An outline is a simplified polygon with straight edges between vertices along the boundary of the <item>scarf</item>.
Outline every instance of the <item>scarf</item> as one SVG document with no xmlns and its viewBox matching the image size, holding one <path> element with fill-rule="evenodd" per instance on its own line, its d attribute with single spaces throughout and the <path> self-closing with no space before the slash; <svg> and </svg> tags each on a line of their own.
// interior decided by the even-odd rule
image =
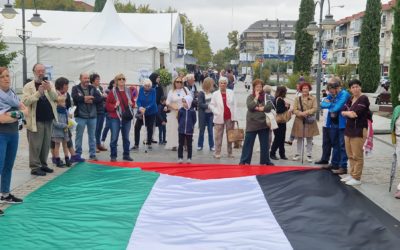
<svg viewBox="0 0 400 250">
<path fill-rule="evenodd" d="M 0 114 L 3 114 L 10 110 L 11 108 L 15 108 L 18 109 L 19 107 L 20 101 L 18 97 L 12 89 L 10 89 L 6 92 L 0 89 Z"/>
<path fill-rule="evenodd" d="M 366 157 L 370 156 L 372 154 L 373 146 L 373 139 L 374 131 L 372 125 L 372 121 L 370 120 L 368 120 L 368 134 L 365 142 L 363 146 L 363 147 L 365 154 Z"/>
<path fill-rule="evenodd" d="M 260 103 L 264 103 L 265 94 L 264 91 L 261 91 L 258 98 L 258 102 Z M 255 98 L 256 94 L 255 96 L 255 92 L 253 89 L 253 95 Z"/>
</svg>

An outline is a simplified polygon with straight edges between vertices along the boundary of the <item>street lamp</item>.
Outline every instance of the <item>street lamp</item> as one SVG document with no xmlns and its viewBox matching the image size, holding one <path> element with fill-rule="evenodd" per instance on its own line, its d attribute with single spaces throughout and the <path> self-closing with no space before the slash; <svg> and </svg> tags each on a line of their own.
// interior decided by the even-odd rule
<svg viewBox="0 0 400 250">
<path fill-rule="evenodd" d="M 27 68 L 26 47 L 26 40 L 30 39 L 31 33 L 31 32 L 25 30 L 25 0 L 21 0 L 22 20 L 22 30 L 17 30 L 17 35 L 22 39 L 23 43 L 23 60 L 22 58 L 23 66 L 23 85 L 25 85 L 27 80 Z M 15 17 L 18 13 L 11 5 L 8 0 L 6 5 L 5 3 L 3 10 L 2 9 L 1 14 L 7 19 L 11 19 Z M 33 17 L 27 22 L 31 22 L 32 25 L 37 27 L 41 25 L 41 24 L 46 22 L 39 16 L 41 15 L 37 13 L 36 4 L 34 0 L 35 9 L 36 11 L 33 15 Z"/>
<path fill-rule="evenodd" d="M 316 91 L 317 105 L 320 106 L 321 78 L 321 64 L 322 42 L 322 36 L 324 30 L 330 30 L 336 27 L 336 23 L 334 19 L 330 12 L 331 7 L 330 0 L 328 0 L 328 14 L 326 15 L 324 20 L 322 19 L 323 15 L 323 7 L 326 0 L 320 0 L 315 2 L 315 9 L 318 3 L 320 7 L 319 25 L 315 21 L 311 21 L 305 30 L 306 30 L 309 35 L 314 36 L 318 34 L 318 62 L 317 72 Z M 319 120 L 319 116 L 320 112 L 316 112 L 316 119 Z"/>
</svg>

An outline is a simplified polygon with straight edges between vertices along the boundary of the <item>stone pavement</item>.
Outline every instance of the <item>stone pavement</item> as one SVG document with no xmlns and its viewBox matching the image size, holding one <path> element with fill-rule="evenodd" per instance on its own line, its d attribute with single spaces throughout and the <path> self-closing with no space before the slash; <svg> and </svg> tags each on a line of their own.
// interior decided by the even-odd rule
<svg viewBox="0 0 400 250">
<path fill-rule="evenodd" d="M 365 165 L 362 179 L 363 184 L 356 188 L 400 221 L 400 200 L 393 199 L 393 194 L 400 179 L 398 174 L 392 189 L 392 193 L 388 193 L 389 179 L 392 159 L 393 147 L 390 143 L 390 135 L 385 134 L 375 135 L 374 146 L 374 151 L 371 157 L 365 159 Z M 28 151 L 26 135 L 25 129 L 21 134 L 20 139 L 20 144 L 12 180 L 12 189 L 14 194 L 20 197 L 24 197 L 44 184 L 68 170 L 67 168 L 58 168 L 54 167 L 55 172 L 44 177 L 39 177 L 31 176 L 28 164 Z M 241 152 L 241 149 L 234 149 L 235 158 L 231 159 L 226 157 L 226 149 L 223 145 L 221 160 L 217 160 L 212 157 L 212 152 L 208 151 L 207 137 L 206 135 L 203 151 L 196 151 L 197 145 L 198 132 L 196 127 L 193 145 L 193 162 L 210 163 L 223 163 L 238 164 Z M 153 145 L 153 150 L 145 154 L 143 145 L 140 145 L 140 150 L 137 152 L 132 152 L 131 155 L 137 162 L 150 162 L 154 161 L 173 162 L 177 161 L 177 152 L 166 150 L 161 145 Z M 245 128 L 246 104 L 245 106 L 246 98 L 250 92 L 246 92 L 242 83 L 238 83 L 235 89 L 236 96 L 238 101 L 238 107 L 239 123 L 241 127 Z M 321 155 L 322 147 L 322 137 L 321 135 L 314 138 L 313 156 L 314 160 L 318 160 Z M 388 129 L 389 119 L 374 115 L 374 124 L 378 125 L 377 129 Z M 273 162 L 277 165 L 301 165 L 301 162 L 279 160 Z M 254 164 L 258 164 L 259 158 L 258 142 L 257 139 L 252 161 Z M 287 156 L 291 158 L 295 149 L 295 144 L 292 146 L 286 146 Z M 100 160 L 109 160 L 109 152 L 102 152 L 97 155 Z M 86 137 L 83 144 L 84 154 L 87 158 L 88 149 Z M 119 142 L 118 161 L 122 159 L 122 142 Z M 293 121 L 293 119 L 288 125 L 287 139 L 289 135 Z M 294 97 L 294 93 L 289 92 L 288 99 L 289 103 Z M 142 127 L 141 140 L 145 137 L 145 131 Z M 131 136 L 131 140 L 133 143 L 133 127 L 132 125 Z M 158 138 L 158 132 L 156 128 L 155 138 Z M 0 204 L 0 208 L 4 209 L 6 206 Z M 303 163 L 307 165 L 313 166 L 313 164 Z M 319 126 L 321 129 L 321 122 Z"/>
</svg>

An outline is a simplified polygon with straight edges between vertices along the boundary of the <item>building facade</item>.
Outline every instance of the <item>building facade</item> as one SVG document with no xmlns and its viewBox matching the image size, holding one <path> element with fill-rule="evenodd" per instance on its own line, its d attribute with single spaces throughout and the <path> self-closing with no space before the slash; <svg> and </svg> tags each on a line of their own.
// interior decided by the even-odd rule
<svg viewBox="0 0 400 250">
<path fill-rule="evenodd" d="M 337 21 L 336 29 L 324 31 L 322 42 L 323 49 L 326 49 L 328 53 L 327 59 L 323 61 L 324 66 L 337 65 L 354 65 L 356 70 L 356 75 L 359 62 L 359 55 L 361 31 L 362 20 L 365 13 L 363 11 Z M 392 46 L 392 26 L 394 22 L 392 7 L 396 4 L 396 0 L 392 0 L 387 3 L 382 5 L 381 24 L 379 49 L 380 55 L 381 75 L 387 75 L 389 71 Z M 318 54 L 316 42 L 314 45 L 313 68 L 315 72 L 318 64 Z"/>
<path fill-rule="evenodd" d="M 240 36 L 240 53 L 247 53 L 249 58 L 255 58 L 264 54 L 264 39 L 295 39 L 296 21 L 290 20 L 267 20 L 258 21 L 249 26 Z"/>
</svg>

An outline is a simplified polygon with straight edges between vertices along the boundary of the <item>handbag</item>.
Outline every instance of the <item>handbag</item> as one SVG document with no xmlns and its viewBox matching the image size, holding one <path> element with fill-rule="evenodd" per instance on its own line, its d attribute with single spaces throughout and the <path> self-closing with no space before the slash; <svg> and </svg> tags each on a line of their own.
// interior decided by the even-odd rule
<svg viewBox="0 0 400 250">
<path fill-rule="evenodd" d="M 270 112 L 266 113 L 266 123 L 268 127 L 272 130 L 274 130 L 278 128 L 278 125 L 276 121 L 276 110 L 274 105 L 272 101 L 270 100 L 269 100 L 265 102 L 267 103 L 268 101 L 272 103 L 273 108 Z M 265 99 L 266 101 L 266 96 Z"/>
<path fill-rule="evenodd" d="M 288 110 L 287 109 L 284 113 L 276 114 L 276 122 L 279 123 L 288 123 L 286 122 L 290 121 L 291 117 L 292 117 L 292 113 Z M 280 97 L 278 98 L 277 98 L 276 102 L 277 102 Z"/>
<path fill-rule="evenodd" d="M 235 129 L 235 125 L 233 129 L 228 130 L 227 134 L 228 142 L 232 142 L 243 141 L 244 139 L 244 129 L 239 128 L 239 126 L 238 121 L 231 121 L 237 124 Z"/>
<path fill-rule="evenodd" d="M 316 117 L 314 113 L 313 115 L 310 115 L 304 118 L 304 123 L 309 124 L 311 124 L 315 122 L 316 121 Z M 299 97 L 300 107 L 301 105 L 301 111 L 304 112 L 302 102 L 301 97 Z"/>
</svg>

